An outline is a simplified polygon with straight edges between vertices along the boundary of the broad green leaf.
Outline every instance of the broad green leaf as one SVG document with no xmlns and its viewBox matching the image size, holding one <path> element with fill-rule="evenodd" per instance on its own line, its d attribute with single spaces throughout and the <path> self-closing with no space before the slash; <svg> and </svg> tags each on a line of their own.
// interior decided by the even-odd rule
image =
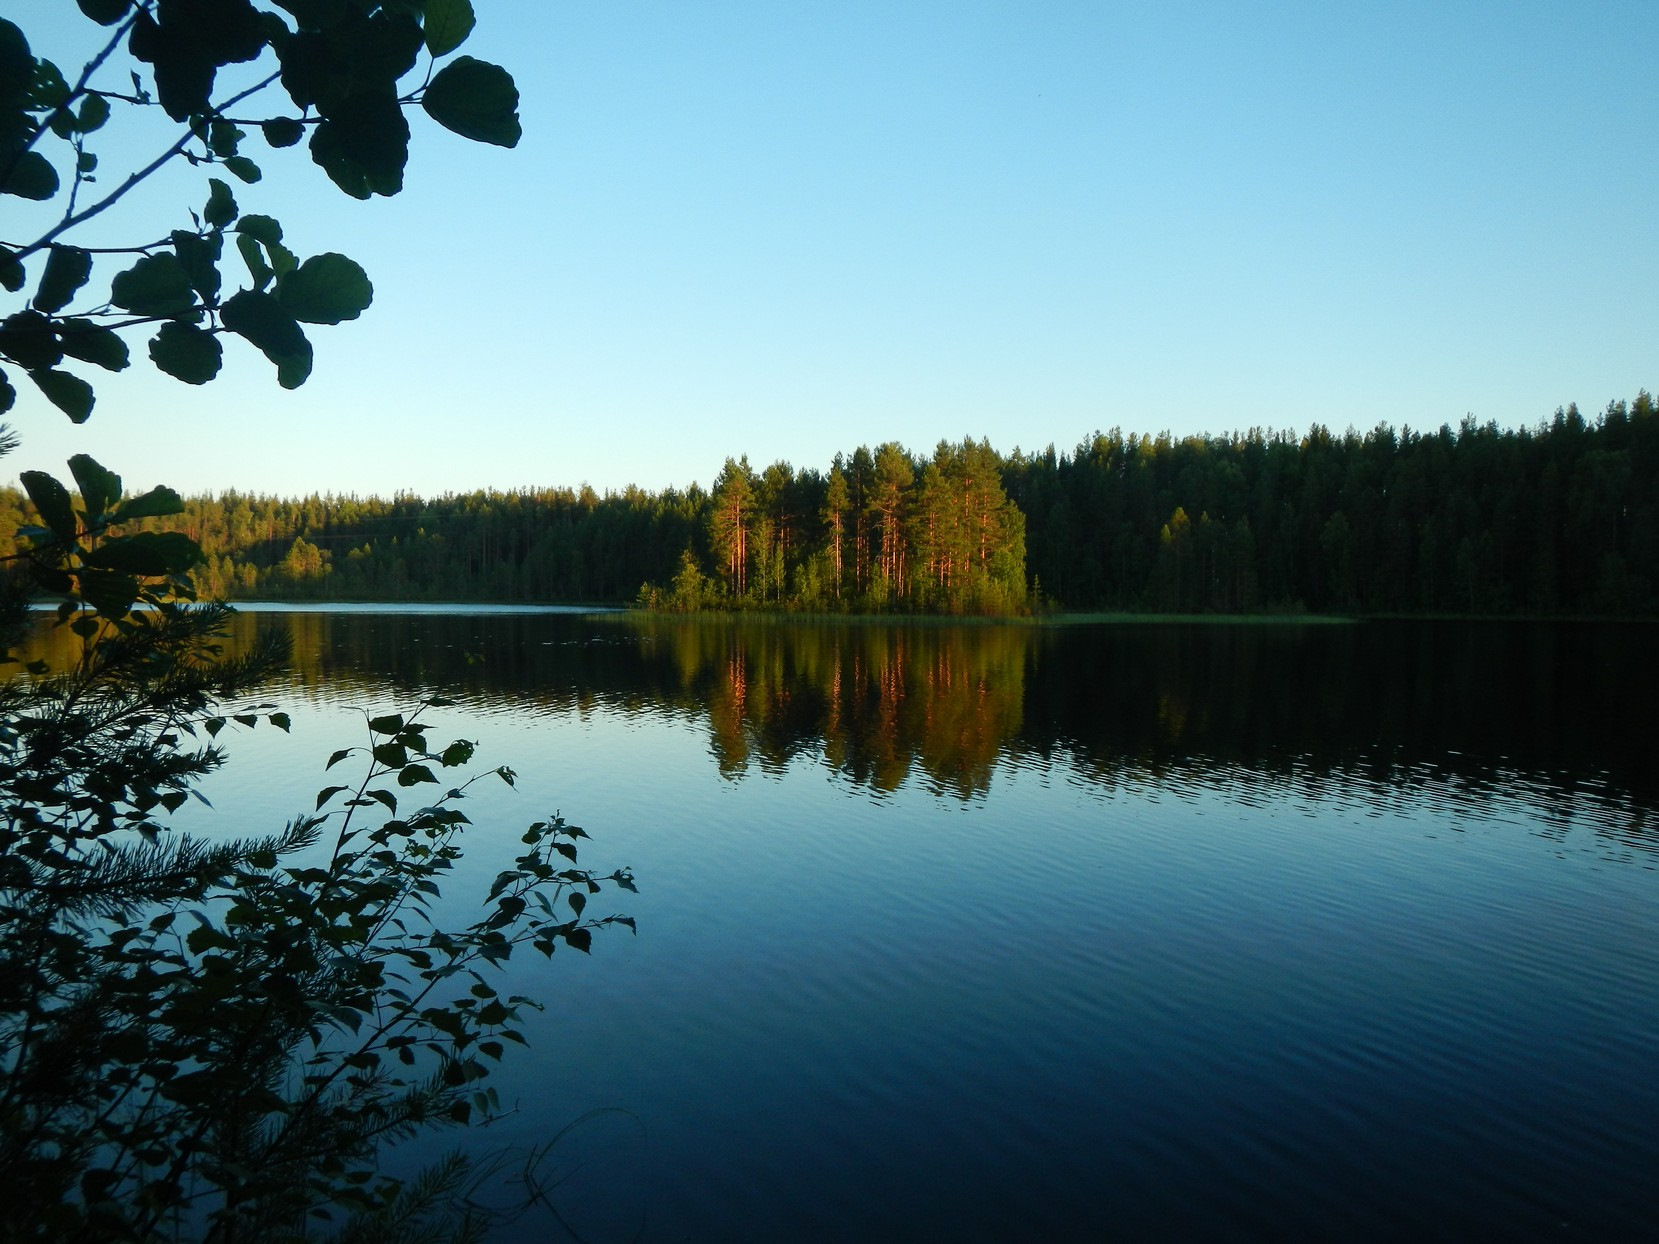
<svg viewBox="0 0 1659 1244">
<path fill-rule="evenodd" d="M 147 517 L 164 517 L 184 512 L 184 504 L 178 493 L 168 486 L 156 486 L 145 493 L 124 502 L 116 508 L 110 519 L 111 524 Z"/>
<path fill-rule="evenodd" d="M 38 288 L 32 304 L 37 310 L 50 313 L 60 311 L 89 278 L 93 260 L 89 252 L 77 247 L 54 244 L 49 249 L 49 256 Z"/>
<path fill-rule="evenodd" d="M 302 350 L 276 360 L 278 382 L 280 387 L 290 390 L 300 387 L 310 375 L 313 365 L 313 355 L 311 345 L 306 341 Z"/>
<path fill-rule="evenodd" d="M 37 369 L 27 372 L 31 379 L 46 397 L 75 423 L 82 423 L 88 418 L 93 408 L 95 398 L 91 384 L 69 372 L 56 369 Z"/>
<path fill-rule="evenodd" d="M 45 472 L 29 470 L 19 473 L 19 479 L 46 526 L 58 540 L 66 544 L 71 543 L 79 532 L 79 526 L 70 494 L 59 481 Z"/>
<path fill-rule="evenodd" d="M 22 30 L 10 21 L 0 18 L 0 104 L 9 107 L 19 106 L 26 102 L 26 84 L 31 76 L 35 61 Z"/>
<path fill-rule="evenodd" d="M 403 745 L 394 741 L 378 744 L 372 750 L 373 757 L 376 762 L 391 769 L 398 769 L 408 764 L 408 754 Z"/>
<path fill-rule="evenodd" d="M 269 216 L 260 214 L 249 214 L 242 217 L 237 223 L 235 232 L 242 235 L 248 235 L 260 242 L 269 245 L 280 243 L 283 237 L 283 231 L 280 222 Z"/>
<path fill-rule="evenodd" d="M 91 94 L 86 96 L 79 111 L 75 128 L 82 134 L 92 133 L 101 128 L 108 120 L 110 113 L 109 103 L 102 95 Z"/>
<path fill-rule="evenodd" d="M 141 315 L 172 316 L 190 311 L 197 303 L 187 271 L 174 253 L 164 252 L 142 258 L 130 268 L 116 275 L 111 284 L 111 301 L 117 306 Z"/>
<path fill-rule="evenodd" d="M 406 787 L 425 782 L 436 783 L 437 780 L 428 767 L 422 764 L 409 764 L 398 772 L 397 781 L 400 786 Z"/>
<path fill-rule="evenodd" d="M 223 245 L 222 234 L 215 233 L 207 237 L 187 230 L 176 230 L 169 236 L 175 255 L 184 269 L 190 284 L 206 302 L 217 298 L 221 285 L 221 277 L 217 267 Z"/>
<path fill-rule="evenodd" d="M 475 26 L 475 16 L 470 0 L 427 0 L 424 13 L 423 36 L 428 52 L 435 57 L 446 55 L 464 42 Z"/>
<path fill-rule="evenodd" d="M 590 953 L 592 937 L 591 930 L 583 927 L 574 927 L 562 933 L 563 940 L 572 947 L 584 953 Z"/>
<path fill-rule="evenodd" d="M 53 110 L 48 126 L 53 134 L 64 139 L 75 138 L 76 120 L 74 112 L 67 108 L 59 108 L 54 104 L 49 104 Z M 46 95 L 66 95 L 68 88 L 64 87 L 62 92 L 50 90 L 55 86 L 60 85 L 61 78 L 57 82 L 50 79 L 56 72 L 56 66 L 52 65 L 50 75 L 46 75 Z M 36 73 L 35 78 L 36 91 L 42 85 L 41 76 Z"/>
<path fill-rule="evenodd" d="M 69 465 L 80 492 L 89 522 L 97 522 L 108 509 L 120 500 L 122 489 L 121 478 L 85 454 L 77 454 L 69 459 Z"/>
<path fill-rule="evenodd" d="M 295 105 L 302 110 L 320 106 L 324 98 L 340 88 L 336 59 L 328 37 L 320 31 L 345 15 L 342 0 L 277 0 L 281 5 L 297 17 L 303 29 L 285 40 L 281 52 L 281 84 Z"/>
<path fill-rule="evenodd" d="M 265 44 L 264 26 L 250 0 L 215 0 L 211 3 L 174 1 L 157 7 L 157 15 L 165 25 L 159 25 L 144 6 L 135 17 L 127 48 L 135 58 L 152 64 L 158 99 L 169 116 L 179 123 L 209 112 L 217 68 L 224 65 L 248 61 L 258 56 Z"/>
<path fill-rule="evenodd" d="M 204 208 L 202 219 L 212 228 L 222 228 L 236 219 L 238 212 L 237 206 L 228 184 L 218 178 L 210 178 L 210 197 Z"/>
<path fill-rule="evenodd" d="M 347 789 L 343 784 L 327 787 L 319 791 L 316 798 L 315 809 L 319 809 L 335 796 Z"/>
<path fill-rule="evenodd" d="M 10 248 L 0 245 L 0 286 L 11 292 L 17 292 L 22 289 L 26 279 L 25 269 L 15 258 L 15 252 Z"/>
<path fill-rule="evenodd" d="M 390 714 L 371 719 L 367 724 L 371 732 L 381 734 L 395 734 L 403 729 L 405 723 L 402 714 Z"/>
<path fill-rule="evenodd" d="M 279 383 L 285 388 L 297 388 L 309 374 L 311 363 L 311 347 L 295 319 L 271 295 L 244 289 L 225 302 L 219 311 L 225 328 L 242 336 L 262 351 L 270 361 L 277 365 Z"/>
<path fill-rule="evenodd" d="M 241 156 L 226 157 L 222 162 L 225 168 L 244 183 L 255 183 L 261 180 L 262 173 L 258 165 L 249 158 Z"/>
<path fill-rule="evenodd" d="M 222 347 L 215 334 L 195 326 L 176 322 L 164 323 L 149 344 L 149 356 L 159 369 L 185 383 L 196 385 L 204 384 L 216 377 L 222 364 Z"/>
<path fill-rule="evenodd" d="M 72 318 L 58 322 L 58 340 L 64 354 L 96 365 L 110 371 L 119 371 L 129 366 L 129 350 L 124 340 L 113 330 L 86 319 Z"/>
<path fill-rule="evenodd" d="M 0 194 L 7 194 L 33 201 L 44 201 L 51 198 L 59 189 L 59 180 L 56 172 L 49 161 L 40 152 L 28 151 L 16 158 L 16 163 L 0 188 Z"/>
<path fill-rule="evenodd" d="M 305 128 L 301 121 L 283 118 L 262 122 L 261 129 L 266 142 L 273 148 L 285 148 L 297 144 L 303 137 Z"/>
<path fill-rule="evenodd" d="M 325 771 L 351 755 L 353 749 L 341 749 L 332 753 L 325 767 Z"/>
<path fill-rule="evenodd" d="M 48 368 L 56 366 L 62 359 L 62 349 L 47 317 L 35 311 L 20 311 L 0 322 L 0 353 L 27 369 Z"/>
<path fill-rule="evenodd" d="M 256 290 L 263 292 L 274 278 L 286 274 L 298 266 L 297 257 L 281 243 L 283 232 L 280 223 L 268 216 L 252 214 L 242 218 L 236 225 L 237 246 L 255 283 Z"/>
<path fill-rule="evenodd" d="M 362 166 L 347 155 L 335 129 L 326 119 L 315 128 L 309 147 L 314 163 L 321 167 L 338 188 L 352 197 L 362 200 L 371 198 L 374 191 Z"/>
<path fill-rule="evenodd" d="M 281 243 L 266 244 L 264 248 L 272 270 L 278 279 L 295 270 L 300 265 L 297 256 Z"/>
<path fill-rule="evenodd" d="M 291 730 L 291 719 L 288 713 L 282 712 L 276 712 L 268 715 L 267 720 L 271 725 L 287 733 Z"/>
<path fill-rule="evenodd" d="M 112 620 L 122 618 L 131 610 L 140 590 L 138 582 L 133 576 L 99 568 L 86 568 L 76 576 L 80 593 L 88 603 L 101 615 Z"/>
<path fill-rule="evenodd" d="M 397 80 L 414 68 L 423 45 L 423 35 L 420 23 L 409 10 L 423 5 L 387 3 L 382 0 L 380 12 L 358 27 L 343 24 L 331 38 L 337 53 L 344 53 L 352 61 L 359 89 L 364 83 L 378 83 L 386 90 L 395 92 Z"/>
<path fill-rule="evenodd" d="M 27 91 L 27 98 L 33 108 L 43 110 L 57 110 L 69 101 L 70 91 L 61 71 L 55 63 L 48 59 L 42 58 L 35 63 Z"/>
<path fill-rule="evenodd" d="M 409 125 L 395 96 L 389 90 L 383 94 L 353 95 L 315 127 L 310 146 L 312 158 L 338 186 L 352 197 L 366 199 L 374 195 L 394 196 L 402 189 L 404 168 L 408 159 Z"/>
<path fill-rule="evenodd" d="M 518 93 L 510 74 L 499 66 L 463 55 L 440 70 L 422 95 L 421 105 L 440 125 L 469 139 L 510 148 L 516 146 L 522 133 L 517 111 Z"/>
<path fill-rule="evenodd" d="M 246 133 L 233 123 L 218 118 L 209 124 L 207 142 L 210 152 L 224 160 L 236 155 L 241 140 Z"/>
<path fill-rule="evenodd" d="M 83 558 L 86 565 L 133 575 L 156 576 L 177 574 L 202 561 L 202 553 L 196 542 L 182 532 L 141 532 L 133 535 L 106 539 Z"/>
<path fill-rule="evenodd" d="M 234 940 L 223 931 L 208 925 L 199 925 L 186 936 L 186 949 L 193 954 L 200 954 L 210 949 L 232 949 L 235 945 Z"/>
<path fill-rule="evenodd" d="M 275 292 L 278 301 L 299 321 L 318 324 L 337 324 L 357 317 L 372 303 L 373 287 L 363 270 L 355 261 L 337 253 L 325 253 L 308 259 L 278 280 Z"/>
<path fill-rule="evenodd" d="M 105 26 L 113 25 L 124 17 L 131 5 L 131 0 L 77 0 L 79 7 L 84 14 L 100 25 Z"/>
<path fill-rule="evenodd" d="M 15 403 L 16 397 L 16 391 L 7 378 L 4 371 L 0 369 L 0 415 L 10 410 Z"/>
<path fill-rule="evenodd" d="M 244 233 L 238 233 L 236 237 L 236 246 L 248 269 L 256 291 L 263 292 L 274 278 L 274 273 L 266 261 L 259 243 L 254 237 Z"/>
</svg>

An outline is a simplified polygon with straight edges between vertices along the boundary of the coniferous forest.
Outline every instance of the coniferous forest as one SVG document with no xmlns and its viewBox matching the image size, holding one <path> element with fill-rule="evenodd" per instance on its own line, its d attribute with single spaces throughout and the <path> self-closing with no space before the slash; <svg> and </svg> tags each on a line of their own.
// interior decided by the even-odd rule
<svg viewBox="0 0 1659 1244">
<path fill-rule="evenodd" d="M 194 574 L 201 594 L 236 599 L 636 603 L 667 610 L 762 608 L 828 612 L 1007 614 L 1047 608 L 1195 613 L 1279 611 L 1516 614 L 1651 614 L 1659 610 L 1659 425 L 1647 391 L 1588 419 L 1569 406 L 1538 426 L 1511 431 L 1472 420 L 1424 434 L 1409 430 L 1264 432 L 1188 438 L 1098 433 L 1068 452 L 1000 453 L 984 442 L 943 443 L 927 456 L 891 443 L 838 456 L 825 469 L 727 459 L 712 488 L 596 493 L 588 487 L 383 498 L 327 495 L 289 499 L 230 492 L 194 498 L 171 524 L 201 543 L 207 561 Z M 12 553 L 14 532 L 36 520 L 19 489 L 0 489 L 0 553 Z"/>
</svg>

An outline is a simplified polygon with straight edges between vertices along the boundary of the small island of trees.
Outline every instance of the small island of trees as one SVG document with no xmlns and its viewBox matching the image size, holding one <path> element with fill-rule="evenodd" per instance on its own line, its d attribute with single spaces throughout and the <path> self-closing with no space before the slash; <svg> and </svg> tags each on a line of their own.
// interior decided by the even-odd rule
<svg viewBox="0 0 1659 1244">
<path fill-rule="evenodd" d="M 756 474 L 745 458 L 727 459 L 706 505 L 708 560 L 692 545 L 682 550 L 672 583 L 665 589 L 649 581 L 638 593 L 640 606 L 686 612 L 710 608 L 775 608 L 829 612 L 1015 613 L 1026 603 L 1024 517 L 1007 497 L 1002 482 L 1003 461 L 985 441 L 940 442 L 930 460 L 917 461 L 895 441 L 836 457 L 827 476 L 777 463 Z"/>
</svg>

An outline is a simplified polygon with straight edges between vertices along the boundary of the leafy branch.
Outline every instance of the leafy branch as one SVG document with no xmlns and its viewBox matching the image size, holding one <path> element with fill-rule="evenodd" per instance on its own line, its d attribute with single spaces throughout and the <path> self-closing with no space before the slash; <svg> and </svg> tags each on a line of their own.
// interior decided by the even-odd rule
<svg viewBox="0 0 1659 1244">
<path fill-rule="evenodd" d="M 458 806 L 482 778 L 515 779 L 506 767 L 444 783 L 472 766 L 476 747 L 465 739 L 435 747 L 421 715 L 447 703 L 429 698 L 413 711 L 366 718 L 367 744 L 334 752 L 324 769 L 361 762 L 358 781 L 322 788 L 309 811 L 266 838 L 214 841 L 170 830 L 165 819 L 224 758 L 214 741 L 228 725 L 291 727 L 268 703 L 224 714 L 215 702 L 257 689 L 286 656 L 280 640 L 238 658 L 219 651 L 228 608 L 193 604 L 187 572 L 197 549 L 185 536 L 121 528 L 176 512 L 179 499 L 165 488 L 126 498 L 119 477 L 84 455 L 70 461 L 77 492 L 42 472 L 23 473 L 36 517 L 25 567 L 37 582 L 67 594 L 55 620 L 84 644 L 82 658 L 60 673 L 29 662 L 30 678 L 0 685 L 0 1041 L 8 1056 L 0 1087 L 0 1168 L 7 1188 L 40 1208 L 40 1229 L 55 1237 L 142 1238 L 205 1223 L 207 1239 L 263 1238 L 298 1221 L 344 1215 L 359 1223 L 436 1213 L 431 1188 L 451 1187 L 461 1226 L 482 1221 L 454 1181 L 466 1165 L 445 1164 L 440 1182 L 409 1185 L 380 1174 L 376 1148 L 427 1127 L 469 1124 L 498 1116 L 501 1101 L 485 1081 L 510 1044 L 525 1044 L 522 1019 L 533 1000 L 500 992 L 487 975 L 526 945 L 551 958 L 558 946 L 589 952 L 595 931 L 633 918 L 592 913 L 589 899 L 607 887 L 635 889 L 629 869 L 598 873 L 577 864 L 583 830 L 556 816 L 525 829 L 520 853 L 491 883 L 478 916 L 458 929 L 444 926 L 435 906 L 471 821 Z M 430 786 L 442 794 L 409 807 Z"/>
<path fill-rule="evenodd" d="M 242 145 L 255 128 L 272 151 L 296 146 L 309 132 L 309 156 L 343 192 L 362 199 L 401 191 L 411 132 L 403 111 L 417 106 L 436 123 L 470 140 L 511 148 L 520 137 L 517 88 L 505 69 L 456 52 L 475 26 L 471 0 L 281 0 L 269 7 L 246 0 L 78 0 L 85 15 L 114 31 L 70 85 L 52 61 L 35 56 L 19 26 L 0 17 L 0 193 L 42 203 L 64 197 L 60 217 L 36 236 L 0 243 L 0 289 L 19 295 L 34 289 L 25 306 L 0 319 L 0 361 L 19 367 L 48 400 L 77 423 L 88 418 L 95 404 L 94 386 L 65 360 L 114 372 L 131 365 L 124 331 L 156 324 L 147 352 L 158 369 L 188 384 L 206 384 L 222 368 L 221 336 L 240 337 L 270 359 L 286 389 L 304 384 L 312 369 L 312 345 L 303 325 L 331 325 L 357 318 L 372 302 L 373 288 L 362 268 L 344 255 L 324 252 L 302 262 L 282 245 L 282 226 L 269 216 L 241 215 L 226 181 L 210 176 L 206 206 L 163 242 L 88 248 L 69 239 L 174 160 L 215 168 L 250 186 L 264 174 Z M 81 189 L 95 180 L 100 159 L 89 145 L 110 120 L 113 108 L 160 109 L 179 130 L 158 154 L 129 168 L 113 189 L 82 205 Z M 139 260 L 106 276 L 109 294 L 90 310 L 67 312 L 70 301 L 93 279 L 98 257 L 138 253 Z M 254 81 L 216 101 L 212 96 L 220 69 L 251 65 Z M 241 116 L 239 106 L 280 85 L 287 102 L 257 119 Z M 221 269 L 226 234 L 233 235 L 245 275 Z M 17 392 L 0 368 L 0 415 L 13 406 Z M 122 68 L 131 76 L 131 93 L 97 80 Z M 407 90 L 402 84 L 424 57 L 425 67 Z M 50 138 L 65 144 L 55 157 L 42 149 Z M 115 63 L 124 44 L 132 67 Z"/>
</svg>

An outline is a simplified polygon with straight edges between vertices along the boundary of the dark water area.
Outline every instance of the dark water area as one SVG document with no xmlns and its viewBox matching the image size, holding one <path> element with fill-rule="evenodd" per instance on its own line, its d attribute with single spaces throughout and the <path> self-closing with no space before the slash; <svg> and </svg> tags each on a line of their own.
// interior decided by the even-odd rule
<svg viewBox="0 0 1659 1244">
<path fill-rule="evenodd" d="M 918 769 L 934 787 L 968 798 L 984 791 L 997 764 L 1067 763 L 1107 784 L 1185 766 L 1342 773 L 1386 790 L 1410 779 L 1460 782 L 1471 792 L 1505 774 L 1524 776 L 1545 797 L 1610 796 L 1659 804 L 1659 773 L 1649 735 L 1659 675 L 1659 626 L 1646 623 L 1375 622 L 1349 625 L 1112 624 L 1056 627 L 846 626 L 522 612 L 505 614 L 339 613 L 244 615 L 243 628 L 287 624 L 296 634 L 301 678 L 321 686 L 355 680 L 466 693 L 481 712 L 532 703 L 545 712 L 603 704 L 626 713 L 706 717 L 717 762 L 729 773 L 780 768 L 819 751 L 845 776 L 876 791 L 896 787 Z"/>
<path fill-rule="evenodd" d="M 418 616 L 381 612 L 242 616 L 240 633 L 286 623 L 296 636 L 295 677 L 271 696 L 296 711 L 294 736 L 247 735 L 195 829 L 303 803 L 352 712 L 439 690 L 457 700 L 441 724 L 520 772 L 525 795 L 480 799 L 468 863 L 486 880 L 523 823 L 553 803 L 594 835 L 583 862 L 636 870 L 639 937 L 600 937 L 591 957 L 512 966 L 512 987 L 548 1003 L 499 1085 L 514 1113 L 469 1140 L 488 1152 L 537 1153 L 560 1215 L 531 1212 L 497 1238 L 614 1240 L 1645 1239 L 1659 1206 L 1659 767 L 1652 762 L 1655 626 L 1388 623 L 1324 626 L 843 627 L 546 614 Z"/>
</svg>

